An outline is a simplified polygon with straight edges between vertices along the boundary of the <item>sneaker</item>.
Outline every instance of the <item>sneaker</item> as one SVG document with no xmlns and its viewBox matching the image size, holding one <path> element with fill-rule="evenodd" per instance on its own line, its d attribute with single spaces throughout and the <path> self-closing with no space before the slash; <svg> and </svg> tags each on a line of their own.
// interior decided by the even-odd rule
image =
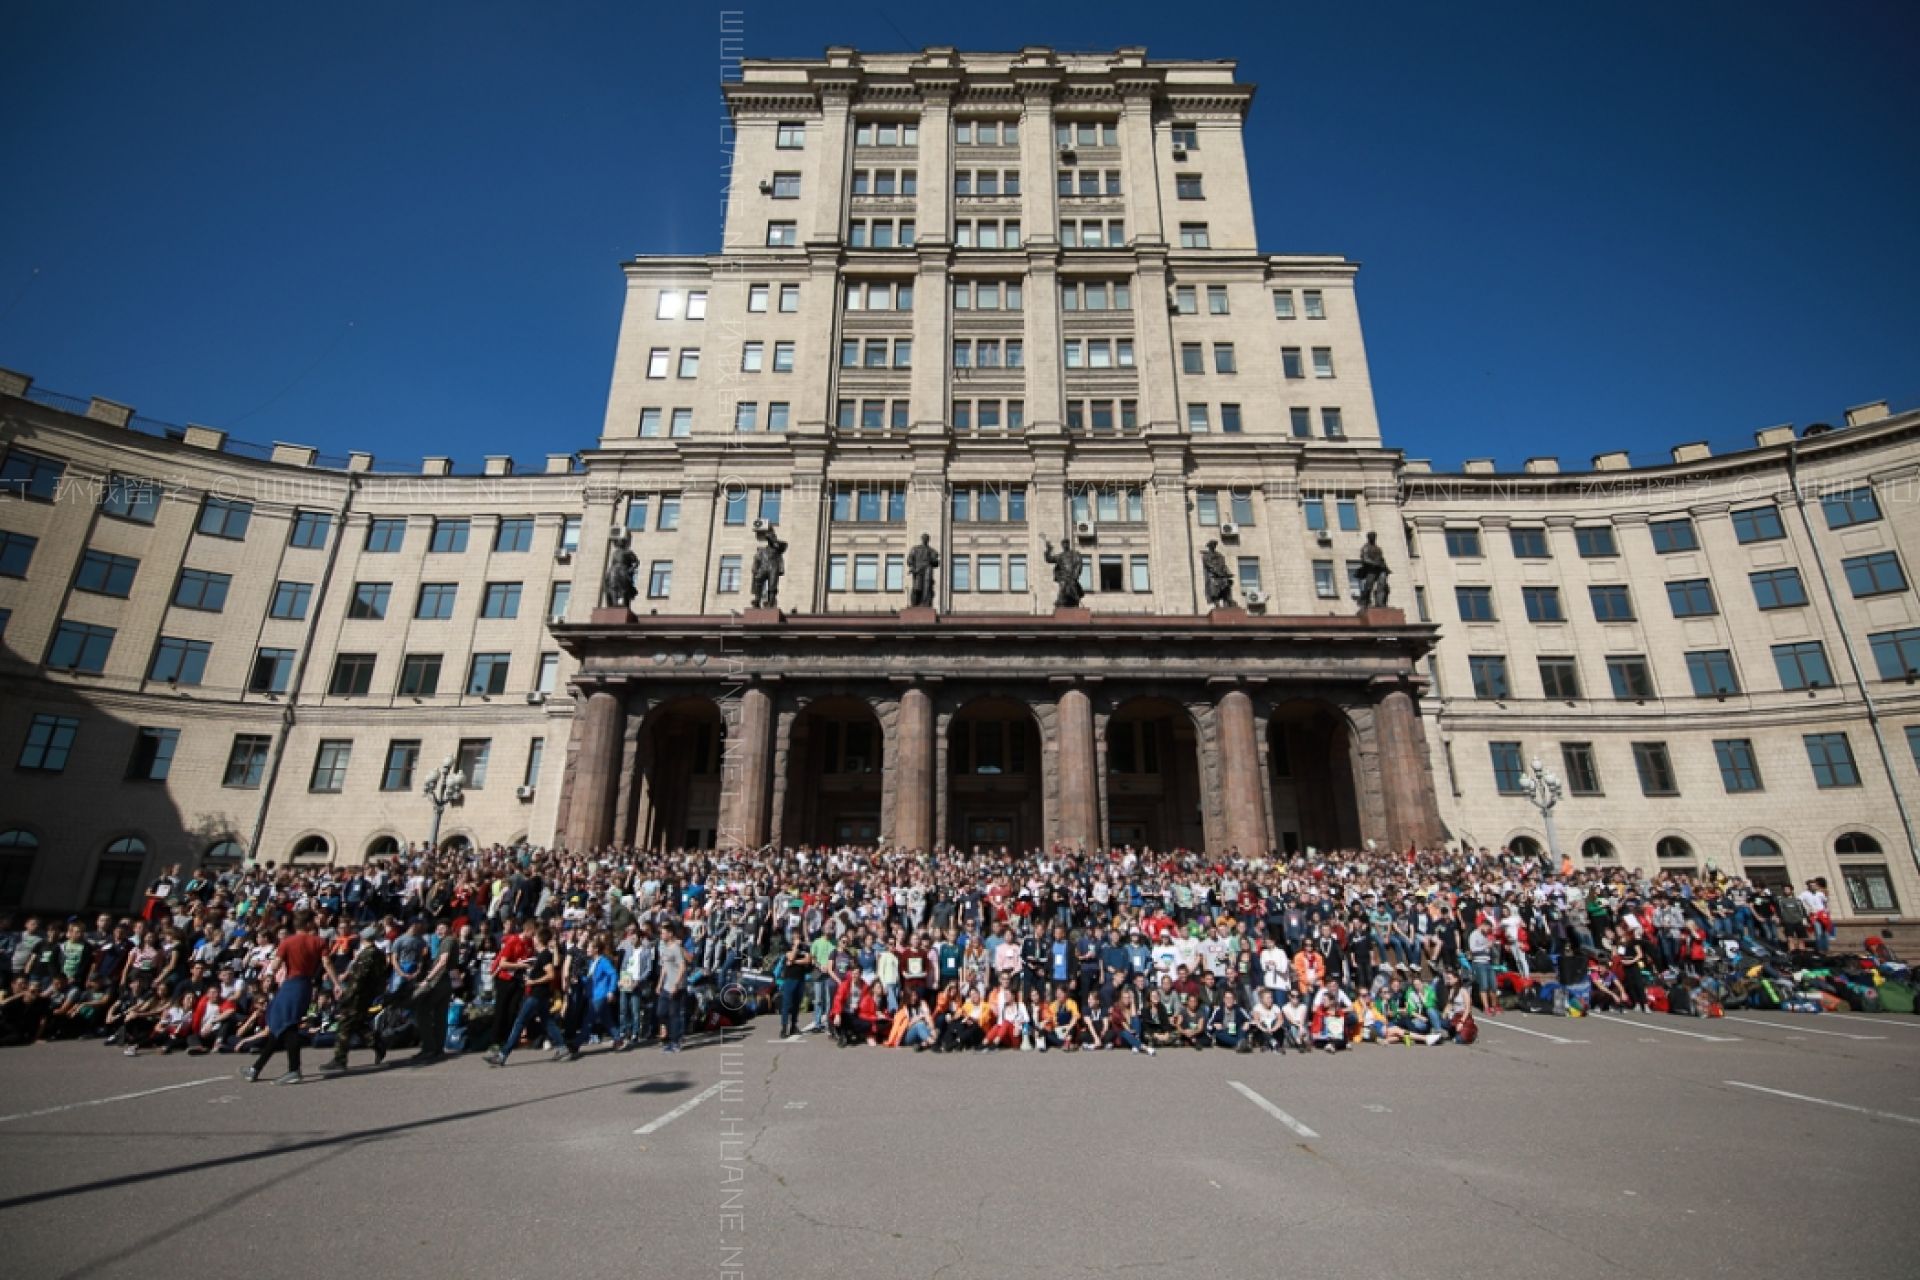
<svg viewBox="0 0 1920 1280">
<path fill-rule="evenodd" d="M 380 1042 L 376 1042 L 374 1046 L 374 1056 L 375 1064 L 379 1065 L 384 1062 L 388 1052 L 386 1045 Z"/>
<path fill-rule="evenodd" d="M 259 1067 L 250 1065 L 242 1073 L 242 1078 L 248 1082 L 256 1082 L 259 1076 Z"/>
<path fill-rule="evenodd" d="M 565 1060 L 569 1062 L 575 1062 L 581 1060 L 583 1055 L 581 1050 L 577 1048 L 570 1051 L 567 1055 Z"/>
<path fill-rule="evenodd" d="M 484 1057 L 483 1061 L 490 1067 L 501 1067 L 505 1065 L 505 1058 L 497 1052 L 489 1052 Z"/>
<path fill-rule="evenodd" d="M 346 1071 L 348 1064 L 342 1059 L 331 1059 L 322 1065 L 321 1069 L 324 1074 L 336 1074 Z"/>
<path fill-rule="evenodd" d="M 1139 1046 L 1133 1046 L 1131 1050 L 1133 1053 L 1138 1054 L 1142 1052 L 1142 1048 Z"/>
<path fill-rule="evenodd" d="M 1144 1051 L 1147 1056 L 1151 1057 L 1155 1055 L 1155 1049 L 1151 1046 L 1147 1046 Z"/>
<path fill-rule="evenodd" d="M 563 1046 L 554 1050 L 551 1056 L 550 1061 L 557 1062 L 568 1060 L 569 1054 L 569 1050 Z"/>
<path fill-rule="evenodd" d="M 291 1071 L 274 1080 L 276 1085 L 297 1085 L 303 1083 L 303 1077 L 299 1071 Z"/>
<path fill-rule="evenodd" d="M 138 1046 L 128 1045 L 124 1051 L 123 1056 L 128 1058 L 132 1058 L 138 1056 Z"/>
</svg>

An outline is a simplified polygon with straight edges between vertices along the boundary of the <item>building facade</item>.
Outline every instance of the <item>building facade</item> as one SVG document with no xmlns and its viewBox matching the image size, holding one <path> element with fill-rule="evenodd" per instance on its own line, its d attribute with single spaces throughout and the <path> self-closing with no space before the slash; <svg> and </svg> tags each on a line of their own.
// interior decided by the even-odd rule
<svg viewBox="0 0 1920 1280">
<path fill-rule="evenodd" d="M 1920 743 L 1920 629 L 1904 567 L 1920 416 L 1868 405 L 1826 433 L 1775 427 L 1732 456 L 1685 445 L 1655 468 L 1603 454 L 1579 472 L 1536 458 L 1520 473 L 1437 473 L 1382 442 L 1349 260 L 1258 251 L 1242 133 L 1254 94 L 1226 61 L 1148 61 L 1144 52 L 872 55 L 835 47 L 823 59 L 751 61 L 726 89 L 735 139 L 721 252 L 631 260 L 606 417 L 596 447 L 521 473 L 504 457 L 461 477 L 441 458 L 406 476 L 288 444 L 251 452 L 204 427 L 166 429 L 107 401 L 71 402 L 2 374 L 1 750 L 19 752 L 0 813 L 0 901 L 56 905 L 123 901 L 157 865 L 212 856 L 356 862 L 428 831 L 424 777 L 450 756 L 469 778 L 441 838 L 712 846 L 831 842 L 1202 846 L 1245 851 L 1455 839 L 1544 846 L 1550 837 L 1520 783 L 1536 756 L 1566 780 L 1553 837 L 1574 856 L 1830 880 L 1841 912 L 1880 920 L 1920 895 L 1905 808 Z M 1354 578 L 1369 535 L 1385 552 L 1395 608 L 1356 609 Z M 753 607 L 755 556 L 769 527 L 786 549 L 776 604 Z M 930 605 L 911 607 L 909 556 L 922 541 L 941 558 Z M 606 566 L 625 551 L 635 560 L 631 606 L 603 608 Z M 1201 563 L 1210 542 L 1225 558 L 1234 606 L 1210 608 Z M 1056 608 L 1060 559 L 1077 559 L 1081 601 Z"/>
</svg>

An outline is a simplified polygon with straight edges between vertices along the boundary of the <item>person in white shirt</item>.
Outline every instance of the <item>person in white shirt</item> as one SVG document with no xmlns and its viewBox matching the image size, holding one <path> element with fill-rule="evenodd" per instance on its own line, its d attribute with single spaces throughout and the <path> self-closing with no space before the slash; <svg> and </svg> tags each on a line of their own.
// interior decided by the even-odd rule
<svg viewBox="0 0 1920 1280">
<path fill-rule="evenodd" d="M 1268 943 L 1261 951 L 1259 957 L 1263 988 L 1276 993 L 1276 997 L 1284 996 L 1290 986 L 1290 960 L 1284 948 L 1275 940 Z"/>
</svg>

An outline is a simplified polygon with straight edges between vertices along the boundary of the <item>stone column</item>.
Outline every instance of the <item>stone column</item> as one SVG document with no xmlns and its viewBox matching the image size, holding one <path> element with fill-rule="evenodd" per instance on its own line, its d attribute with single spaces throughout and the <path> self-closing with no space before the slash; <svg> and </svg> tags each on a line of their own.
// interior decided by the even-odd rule
<svg viewBox="0 0 1920 1280">
<path fill-rule="evenodd" d="M 725 751 L 722 802 L 717 842 L 720 848 L 757 849 L 768 842 L 771 801 L 773 704 L 771 695 L 762 685 L 750 685 L 740 697 L 736 716 L 729 728 L 738 741 L 729 743 Z"/>
<path fill-rule="evenodd" d="M 1262 782 L 1252 703 L 1245 690 L 1231 689 L 1220 698 L 1216 713 L 1216 731 L 1221 773 L 1222 798 L 1227 841 L 1244 856 L 1264 855 L 1270 846 L 1261 789 Z"/>
<path fill-rule="evenodd" d="M 896 724 L 896 740 L 893 774 L 887 783 L 894 796 L 894 828 L 888 834 L 895 847 L 926 850 L 934 845 L 934 806 L 935 716 L 931 698 L 925 689 L 913 686 L 901 694 Z"/>
<path fill-rule="evenodd" d="M 607 688 L 597 688 L 587 697 L 575 731 L 580 737 L 575 762 L 575 777 L 567 833 L 569 847 L 579 852 L 605 846 L 611 839 L 619 764 L 623 742 L 624 715 L 621 695 Z"/>
<path fill-rule="evenodd" d="M 1440 841 L 1442 834 L 1424 732 L 1411 689 L 1403 682 L 1395 681 L 1374 686 L 1374 722 L 1379 773 L 1383 795 L 1388 841 L 1393 849 L 1404 849 L 1411 844 L 1424 846 Z"/>
<path fill-rule="evenodd" d="M 1059 837 L 1062 845 L 1089 850 L 1097 849 L 1101 842 L 1099 816 L 1098 783 L 1092 705 L 1086 690 L 1073 686 L 1059 696 L 1056 728 L 1060 805 Z"/>
</svg>

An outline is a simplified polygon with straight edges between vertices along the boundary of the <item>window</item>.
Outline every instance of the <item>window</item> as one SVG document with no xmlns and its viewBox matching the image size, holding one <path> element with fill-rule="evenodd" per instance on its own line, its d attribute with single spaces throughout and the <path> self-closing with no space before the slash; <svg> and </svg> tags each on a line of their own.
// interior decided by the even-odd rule
<svg viewBox="0 0 1920 1280">
<path fill-rule="evenodd" d="M 1595 755 L 1590 742 L 1567 742 L 1561 744 L 1564 772 L 1569 793 L 1575 795 L 1599 795 L 1603 793 Z"/>
<path fill-rule="evenodd" d="M 444 620 L 453 617 L 458 588 L 456 583 L 422 583 L 414 617 L 424 620 Z"/>
<path fill-rule="evenodd" d="M 276 583 L 269 611 L 272 618 L 284 620 L 305 620 L 309 606 L 312 592 L 312 584 L 282 580 Z"/>
<path fill-rule="evenodd" d="M 1445 544 L 1449 556 L 1456 559 L 1465 558 L 1480 558 L 1483 554 L 1479 530 L 1475 528 L 1448 527 L 1444 531 Z"/>
<path fill-rule="evenodd" d="M 420 740 L 402 739 L 389 742 L 380 789 L 389 792 L 412 790 L 421 750 Z"/>
<path fill-rule="evenodd" d="M 497 525 L 493 546 L 494 552 L 507 553 L 525 552 L 531 550 L 535 521 L 530 517 L 502 517 Z"/>
<path fill-rule="evenodd" d="M 1779 860 L 1784 859 L 1784 853 L 1780 845 L 1767 836 L 1752 834 L 1743 838 L 1738 847 L 1738 856 L 1744 861 L 1756 861 Z"/>
<path fill-rule="evenodd" d="M 0 576 L 26 578 L 38 540 L 31 536 L 7 531 L 0 531 Z"/>
<path fill-rule="evenodd" d="M 208 497 L 204 503 L 197 527 L 198 532 L 205 535 L 233 540 L 245 539 L 253 508 L 251 504 L 218 497 Z"/>
<path fill-rule="evenodd" d="M 1841 857 L 1879 856 L 1882 852 L 1882 846 L 1876 838 L 1864 832 L 1852 831 L 1837 837 L 1834 845 L 1835 853 Z"/>
<path fill-rule="evenodd" d="M 466 689 L 468 695 L 496 696 L 505 693 L 508 687 L 511 662 L 511 655 L 506 653 L 488 652 L 474 654 L 471 660 L 469 678 Z"/>
<path fill-rule="evenodd" d="M 383 620 L 387 614 L 391 589 L 391 584 L 382 582 L 363 582 L 354 584 L 353 593 L 347 609 L 347 618 L 355 620 Z"/>
<path fill-rule="evenodd" d="M 495 582 L 486 584 L 481 617 L 487 619 L 510 619 L 518 616 L 523 584 L 518 582 Z"/>
<path fill-rule="evenodd" d="M 771 198 L 776 199 L 799 199 L 801 184 L 801 175 L 796 172 L 775 172 L 772 177 L 772 185 Z"/>
<path fill-rule="evenodd" d="M 1677 794 L 1677 786 L 1666 744 L 1662 742 L 1633 742 L 1632 750 L 1643 794 L 1653 796 Z"/>
<path fill-rule="evenodd" d="M 1740 692 L 1740 687 L 1733 665 L 1730 651 L 1722 649 L 1691 651 L 1685 655 L 1694 694 L 1698 696 L 1718 696 Z"/>
<path fill-rule="evenodd" d="M 1589 585 L 1590 601 L 1596 622 L 1631 622 L 1635 617 L 1629 589 L 1626 585 Z"/>
<path fill-rule="evenodd" d="M 1863 488 L 1842 493 L 1823 495 L 1822 505 L 1829 529 L 1839 529 L 1879 520 L 1882 516 L 1872 489 Z"/>
<path fill-rule="evenodd" d="M 464 553 L 467 549 L 470 530 L 470 520 L 462 519 L 434 519 L 429 550 L 435 553 Z"/>
<path fill-rule="evenodd" d="M 1860 780 L 1846 733 L 1804 734 L 1803 739 L 1817 787 L 1824 789 L 1859 786 Z"/>
<path fill-rule="evenodd" d="M 1760 791 L 1764 788 L 1751 741 L 1747 739 L 1714 740 L 1714 748 L 1725 791 L 1730 794 Z M 1743 843 L 1742 856 L 1748 856 Z M 1779 856 L 1776 848 L 1773 856 Z"/>
<path fill-rule="evenodd" d="M 1336 510 L 1338 527 L 1343 531 L 1355 532 L 1359 530 L 1356 499 L 1342 497 L 1336 499 Z"/>
<path fill-rule="evenodd" d="M 669 435 L 674 438 L 685 438 L 691 435 L 692 409 L 683 407 L 673 408 L 671 413 L 670 430 Z"/>
<path fill-rule="evenodd" d="M 126 775 L 129 780 L 166 781 L 179 738 L 179 730 L 170 728 L 141 727 L 137 730 L 133 753 L 130 759 Z"/>
<path fill-rule="evenodd" d="M 1578 677 L 1577 660 L 1571 657 L 1538 657 L 1538 665 L 1544 697 L 1565 700 L 1577 699 L 1581 696 Z"/>
<path fill-rule="evenodd" d="M 1871 634 L 1869 640 L 1879 679 L 1912 679 L 1920 675 L 1920 628 L 1906 628 L 1901 630 Z"/>
<path fill-rule="evenodd" d="M 1489 743 L 1492 766 L 1496 788 L 1501 794 L 1525 794 L 1521 779 L 1527 775 L 1522 759 L 1522 745 L 1516 741 L 1494 741 Z"/>
<path fill-rule="evenodd" d="M 1322 290 L 1304 290 L 1303 295 L 1304 310 L 1306 318 L 1312 320 L 1322 320 L 1326 319 Z"/>
<path fill-rule="evenodd" d="M 657 560 L 652 562 L 649 573 L 647 595 L 649 599 L 665 599 L 670 595 L 672 586 L 672 561 Z"/>
<path fill-rule="evenodd" d="M 797 223 L 790 221 L 768 221 L 765 244 L 770 247 L 791 247 L 797 244 Z"/>
<path fill-rule="evenodd" d="M 570 554 L 579 551 L 582 516 L 567 516 L 563 518 L 558 541 L 558 550 Z"/>
<path fill-rule="evenodd" d="M 1469 658 L 1470 671 L 1476 699 L 1504 699 L 1512 696 L 1505 656 L 1475 655 Z"/>
<path fill-rule="evenodd" d="M 1102 554 L 1098 559 L 1098 589 L 1104 592 L 1119 592 L 1125 589 L 1125 564 L 1123 556 Z"/>
<path fill-rule="evenodd" d="M 1696 530 L 1690 518 L 1677 518 L 1650 522 L 1649 529 L 1655 551 L 1660 554 L 1696 550 L 1698 546 Z"/>
<path fill-rule="evenodd" d="M 139 563 L 136 559 L 113 555 L 97 550 L 88 550 L 83 554 L 74 585 L 77 590 L 123 598 L 129 596 Z"/>
<path fill-rule="evenodd" d="M 1490 622 L 1495 620 L 1490 588 L 1483 586 L 1457 586 L 1456 591 L 1456 601 L 1460 617 L 1463 622 Z"/>
<path fill-rule="evenodd" d="M 1312 434 L 1312 425 L 1311 410 L 1303 407 L 1293 407 L 1289 409 L 1291 433 L 1295 438 L 1310 438 Z"/>
<path fill-rule="evenodd" d="M 1344 430 L 1342 418 L 1342 412 L 1339 408 L 1327 407 L 1321 409 L 1322 430 L 1325 438 L 1332 439 L 1344 439 Z"/>
<path fill-rule="evenodd" d="M 1179 224 L 1179 247 L 1183 249 L 1210 249 L 1210 239 L 1207 223 L 1184 222 Z"/>
<path fill-rule="evenodd" d="M 1656 858 L 1665 861 L 1689 861 L 1695 856 L 1691 847 L 1686 839 L 1676 836 L 1665 836 L 1656 843 Z"/>
<path fill-rule="evenodd" d="M 1176 174 L 1176 197 L 1183 200 L 1198 200 L 1204 198 L 1203 185 L 1201 175 L 1195 174 Z M 1183 243 L 1183 247 L 1204 247 L 1202 246 L 1188 246 Z"/>
<path fill-rule="evenodd" d="M 271 739 L 268 735 L 237 734 L 233 740 L 223 776 L 223 786 L 238 788 L 255 788 L 261 785 L 271 746 Z"/>
<path fill-rule="evenodd" d="M 270 648 L 261 648 L 256 651 L 256 658 L 249 678 L 248 692 L 281 694 L 287 691 L 295 658 L 295 651 L 290 649 Z"/>
<path fill-rule="evenodd" d="M 161 486 L 153 480 L 116 474 L 109 477 L 103 492 L 100 509 L 103 514 L 136 523 L 150 525 L 155 522 L 159 505 L 164 495 Z"/>
<path fill-rule="evenodd" d="M 1906 591 L 1907 583 L 1897 556 L 1894 552 L 1879 552 L 1871 554 L 1843 559 L 1842 566 L 1851 591 L 1855 598 Z"/>
<path fill-rule="evenodd" d="M 365 696 L 369 693 L 376 664 L 376 655 L 367 653 L 343 653 L 336 656 L 335 662 L 328 689 L 329 696 L 352 697 Z"/>
<path fill-rule="evenodd" d="M 64 770 L 72 749 L 80 722 L 77 718 L 37 713 L 31 720 L 18 765 L 19 769 L 58 772 Z"/>
<path fill-rule="evenodd" d="M 657 531 L 665 532 L 678 530 L 681 500 L 679 494 L 664 494 L 660 496 L 658 517 L 656 525 Z"/>
<path fill-rule="evenodd" d="M 764 284 L 751 284 L 748 291 L 747 308 L 748 313 L 764 313 L 768 311 L 769 291 L 769 286 Z"/>
<path fill-rule="evenodd" d="M 1821 641 L 1810 641 L 1773 645 L 1772 653 L 1783 690 L 1814 689 L 1833 686 L 1833 682 Z"/>
<path fill-rule="evenodd" d="M 190 686 L 201 685 L 211 646 L 209 642 L 162 636 L 155 649 L 148 676 L 151 681 Z"/>
<path fill-rule="evenodd" d="M 855 141 L 858 146 L 917 146 L 918 128 L 917 122 L 890 122 L 862 121 L 855 124 Z"/>
<path fill-rule="evenodd" d="M 571 586 L 570 581 L 558 581 L 551 584 L 547 611 L 549 618 L 564 619 L 569 610 Z"/>
<path fill-rule="evenodd" d="M 804 148 L 806 128 L 804 122 L 778 122 L 776 129 L 776 148 L 783 150 Z"/>
<path fill-rule="evenodd" d="M 1316 597 L 1322 599 L 1337 599 L 1337 592 L 1333 562 L 1325 560 L 1312 561 L 1312 568 Z"/>
<path fill-rule="evenodd" d="M 649 353 L 647 377 L 651 379 L 665 379 L 668 374 L 671 352 L 670 348 L 658 347 L 650 349 Z"/>
<path fill-rule="evenodd" d="M 1778 540 L 1784 537 L 1784 530 L 1778 508 L 1770 503 L 1763 506 L 1734 510 L 1730 514 L 1737 541 L 1742 544 Z"/>
<path fill-rule="evenodd" d="M 1580 556 L 1587 559 L 1616 557 L 1618 553 L 1614 531 L 1611 526 L 1601 525 L 1597 526 L 1576 526 L 1575 531 L 1576 548 Z"/>
<path fill-rule="evenodd" d="M 223 608 L 231 579 L 229 575 L 185 568 L 176 587 L 173 604 L 179 607 L 219 613 Z"/>
<path fill-rule="evenodd" d="M 1709 579 L 1670 580 L 1666 585 L 1673 616 L 1677 618 L 1712 616 L 1717 613 Z"/>
<path fill-rule="evenodd" d="M 1551 558 L 1546 531 L 1543 527 L 1516 526 L 1509 529 L 1510 542 L 1513 556 L 1523 559 L 1542 559 Z"/>
<path fill-rule="evenodd" d="M 1558 587 L 1548 586 L 1530 586 L 1522 588 L 1523 600 L 1528 621 L 1538 623 L 1556 623 L 1565 621 Z"/>
<path fill-rule="evenodd" d="M 91 910 L 129 908 L 142 883 L 147 847 L 138 837 L 126 837 L 109 844 L 97 866 L 87 905 Z"/>
<path fill-rule="evenodd" d="M 426 697 L 436 695 L 442 666 L 442 654 L 405 654 L 403 660 L 397 691 L 400 696 Z"/>
<path fill-rule="evenodd" d="M 537 737 L 530 740 L 527 763 L 523 776 L 523 785 L 530 788 L 538 784 L 544 752 L 544 739 Z"/>
<path fill-rule="evenodd" d="M 1331 348 L 1312 348 L 1312 358 L 1315 377 L 1321 379 L 1330 379 L 1335 376 Z"/>
<path fill-rule="evenodd" d="M 66 465 L 62 462 L 15 448 L 0 463 L 0 492 L 21 498 L 50 502 L 55 498 Z"/>
<path fill-rule="evenodd" d="M 116 633 L 113 629 L 68 621 L 61 623 L 56 631 L 49 649 L 46 664 L 51 669 L 97 674 L 103 671 Z"/>
<path fill-rule="evenodd" d="M 1221 374 L 1232 374 L 1237 372 L 1233 343 L 1214 343 L 1214 372 Z"/>
<path fill-rule="evenodd" d="M 321 741 L 318 747 L 309 786 L 311 792 L 336 793 L 343 791 L 347 769 L 350 761 L 352 744 L 350 740 L 331 739 Z"/>
<path fill-rule="evenodd" d="M 1607 667 L 1614 698 L 1622 700 L 1638 700 L 1655 696 L 1648 665 L 1643 655 L 1611 657 L 1607 658 Z"/>
<path fill-rule="evenodd" d="M 1198 150 L 1198 131 L 1196 126 L 1191 124 L 1176 124 L 1171 125 L 1172 146 L 1177 149 Z"/>
<path fill-rule="evenodd" d="M 397 553 L 402 549 L 407 521 L 400 518 L 383 518 L 377 517 L 370 520 L 366 537 L 365 550 L 370 553 Z"/>
<path fill-rule="evenodd" d="M 953 592 L 968 592 L 972 591 L 971 557 L 966 555 L 955 555 L 950 558 L 949 587 Z"/>
<path fill-rule="evenodd" d="M 1757 571 L 1749 575 L 1757 606 L 1762 610 L 1807 605 L 1807 599 L 1798 570 L 1793 568 Z"/>
<path fill-rule="evenodd" d="M 795 349 L 795 343 L 791 341 L 777 341 L 774 346 L 773 371 L 778 372 L 790 372 L 794 369 Z"/>
<path fill-rule="evenodd" d="M 1840 868 L 1854 912 L 1860 913 L 1898 914 L 1899 906 L 1887 868 L 1883 865 L 1875 866 L 1850 865 Z"/>
</svg>

